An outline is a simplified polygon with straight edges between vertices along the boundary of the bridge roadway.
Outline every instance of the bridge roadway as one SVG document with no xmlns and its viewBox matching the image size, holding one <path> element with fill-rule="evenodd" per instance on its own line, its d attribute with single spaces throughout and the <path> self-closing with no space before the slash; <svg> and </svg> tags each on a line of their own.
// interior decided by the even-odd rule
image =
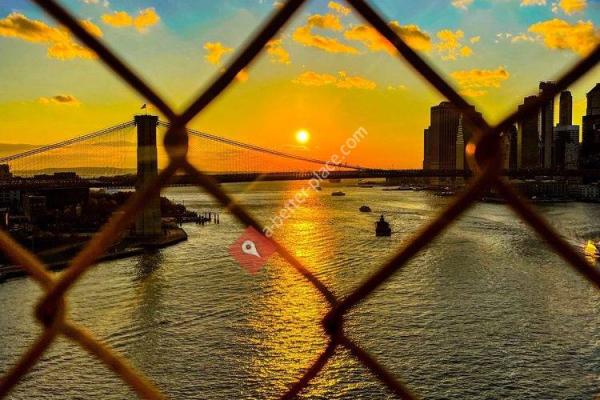
<svg viewBox="0 0 600 400">
<path fill-rule="evenodd" d="M 0 190 L 29 190 L 45 188 L 80 188 L 84 187 L 95 188 L 134 188 L 137 179 L 135 175 L 91 178 L 59 179 L 13 178 L 6 180 L 0 180 Z M 325 179 L 355 179 L 390 178 L 416 178 L 439 177 L 461 177 L 468 178 L 473 174 L 469 171 L 457 170 L 381 170 L 371 169 L 369 170 L 331 171 Z M 320 176 L 319 170 L 312 172 L 282 172 L 260 173 L 230 173 L 210 174 L 217 181 L 223 183 L 263 181 L 305 180 Z M 544 177 L 550 178 L 565 177 L 583 177 L 600 179 L 600 170 L 572 170 L 566 171 L 544 170 L 513 170 L 504 171 L 504 175 L 513 178 L 528 179 Z M 186 175 L 178 175 L 168 186 L 190 186 L 195 184 L 192 178 Z"/>
</svg>

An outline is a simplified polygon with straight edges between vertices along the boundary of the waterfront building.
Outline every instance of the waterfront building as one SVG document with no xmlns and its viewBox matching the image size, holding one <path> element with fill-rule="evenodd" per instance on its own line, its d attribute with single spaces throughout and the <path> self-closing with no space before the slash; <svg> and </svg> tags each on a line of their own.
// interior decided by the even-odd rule
<svg viewBox="0 0 600 400">
<path fill-rule="evenodd" d="M 503 159 L 502 164 L 504 169 L 509 170 L 513 170 L 517 168 L 517 139 L 518 134 L 516 126 L 512 125 L 507 131 L 503 132 L 501 136 L 502 154 Z"/>
<path fill-rule="evenodd" d="M 548 101 L 545 105 L 540 108 L 539 120 L 540 150 L 540 166 L 549 169 L 553 167 L 553 156 L 554 134 L 554 97 L 552 100 Z M 556 86 L 554 82 L 540 82 L 539 87 L 541 95 L 548 91 L 553 89 Z"/>
<path fill-rule="evenodd" d="M 596 169 L 600 168 L 600 83 L 598 83 L 591 91 L 587 93 L 587 105 L 586 114 L 583 118 L 582 125 L 582 141 L 580 155 L 580 166 L 583 168 Z"/>
<path fill-rule="evenodd" d="M 572 95 L 570 91 L 562 91 L 560 95 L 559 121 L 559 125 L 565 126 L 568 125 L 572 125 L 572 106 L 573 102 L 572 99 Z"/>
<path fill-rule="evenodd" d="M 567 169 L 571 170 L 577 168 L 579 155 L 579 126 L 572 124 L 572 94 L 568 91 L 563 91 L 560 96 L 560 116 L 558 125 L 554 129 L 554 157 L 553 164 L 556 169 L 563 170 Z"/>
<path fill-rule="evenodd" d="M 426 170 L 430 169 L 431 152 L 431 148 L 429 138 L 429 129 L 427 128 L 425 129 L 424 130 L 424 154 L 423 165 L 423 169 Z"/>
<path fill-rule="evenodd" d="M 524 169 L 538 168 L 540 166 L 539 147 L 539 122 L 540 118 L 539 113 L 535 113 L 517 122 L 517 168 Z M 529 96 L 524 99 L 524 103 L 519 106 L 519 110 L 537 100 L 537 96 Z"/>
<path fill-rule="evenodd" d="M 7 164 L 0 164 L 0 179 L 9 179 L 12 177 L 12 173 L 10 171 L 10 166 Z"/>
<path fill-rule="evenodd" d="M 450 102 L 444 101 L 438 105 L 431 107 L 430 125 L 424 132 L 424 142 L 425 146 L 423 163 L 424 169 L 435 169 L 442 170 L 467 169 L 468 167 L 466 160 L 466 146 L 471 139 L 473 133 L 473 129 L 467 119 Z"/>
</svg>

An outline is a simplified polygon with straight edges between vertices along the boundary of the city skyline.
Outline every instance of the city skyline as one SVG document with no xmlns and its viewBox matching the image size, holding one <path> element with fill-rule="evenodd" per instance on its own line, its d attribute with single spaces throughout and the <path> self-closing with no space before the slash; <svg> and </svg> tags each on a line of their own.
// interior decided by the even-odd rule
<svg viewBox="0 0 600 400">
<path fill-rule="evenodd" d="M 260 59 L 240 76 L 236 85 L 190 125 L 195 128 L 239 140 L 279 148 L 295 145 L 294 135 L 303 128 L 312 134 L 305 150 L 324 156 L 359 126 L 367 127 L 372 139 L 362 145 L 355 162 L 376 167 L 416 168 L 422 164 L 422 130 L 428 121 L 429 107 L 443 100 L 401 62 L 390 55 L 388 45 L 366 28 L 342 2 L 314 1 L 302 9 Z M 473 1 L 431 1 L 411 6 L 388 1 L 375 2 L 409 43 L 442 71 L 480 112 L 493 121 L 516 108 L 521 98 L 536 91 L 537 81 L 549 79 L 586 53 L 596 41 L 600 14 L 597 1 L 581 1 L 579 9 L 566 3 L 477 0 Z M 0 51 L 9 56 L 0 68 L 0 76 L 7 85 L 0 95 L 0 112 L 11 117 L 0 130 L 0 143 L 45 144 L 81 134 L 130 117 L 146 100 L 136 97 L 72 40 L 61 35 L 56 23 L 25 1 L 11 1 L 0 4 Z M 154 1 L 118 2 L 86 2 L 73 0 L 64 2 L 85 22 L 88 29 L 100 35 L 177 106 L 181 106 L 227 64 L 246 36 L 275 8 L 272 1 L 207 3 L 199 7 L 185 1 L 175 4 Z M 583 92 L 599 78 L 598 73 L 592 73 L 573 87 L 575 122 L 584 114 Z M 35 36 L 26 31 L 27 22 L 41 29 Z M 512 16 L 508 26 L 492 15 Z M 554 24 L 555 34 L 543 30 Z M 237 118 L 227 118 L 233 108 Z M 52 83 L 44 78 L 53 75 Z"/>
</svg>

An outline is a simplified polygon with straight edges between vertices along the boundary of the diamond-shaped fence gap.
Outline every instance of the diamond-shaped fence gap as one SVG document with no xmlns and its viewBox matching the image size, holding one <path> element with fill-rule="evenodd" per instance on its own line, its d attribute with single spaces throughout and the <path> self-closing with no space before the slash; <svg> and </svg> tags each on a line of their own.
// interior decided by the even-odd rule
<svg viewBox="0 0 600 400">
<path fill-rule="evenodd" d="M 103 363 L 80 347 L 74 345 L 70 340 L 60 337 L 55 341 L 28 375 L 28 378 L 21 381 L 11 394 L 11 399 L 25 399 L 33 397 L 41 397 L 49 395 L 60 397 L 75 398 L 79 396 L 94 397 L 99 396 L 103 398 L 128 398 L 136 395 L 127 385 L 119 385 L 120 377 L 105 367 Z"/>
<path fill-rule="evenodd" d="M 298 396 L 299 399 L 325 398 L 330 399 L 340 399 L 354 398 L 365 394 L 373 398 L 388 399 L 396 398 L 393 394 L 388 391 L 367 368 L 354 358 L 350 351 L 342 347 L 338 347 L 333 355 L 328 361 L 320 372 L 316 376 Z"/>
</svg>

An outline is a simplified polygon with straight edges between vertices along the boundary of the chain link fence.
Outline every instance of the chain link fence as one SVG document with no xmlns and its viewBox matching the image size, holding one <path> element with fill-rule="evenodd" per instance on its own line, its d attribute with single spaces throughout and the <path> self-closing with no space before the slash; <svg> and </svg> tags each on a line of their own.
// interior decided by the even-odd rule
<svg viewBox="0 0 600 400">
<path fill-rule="evenodd" d="M 91 332 L 68 319 L 65 294 L 110 246 L 119 233 L 125 229 L 151 196 L 155 196 L 180 170 L 193 177 L 198 186 L 209 192 L 242 223 L 263 232 L 261 224 L 239 205 L 209 176 L 192 166 L 187 158 L 187 140 L 186 125 L 228 87 L 242 69 L 249 65 L 306 0 L 288 0 L 251 39 L 233 61 L 183 113 L 176 114 L 156 92 L 100 41 L 85 30 L 69 12 L 54 0 L 32 0 L 71 32 L 122 79 L 157 108 L 171 123 L 163 141 L 169 157 L 169 164 L 150 184 L 135 194 L 70 263 L 67 269 L 58 276 L 50 274 L 44 264 L 4 232 L 0 230 L 0 247 L 14 263 L 26 270 L 45 292 L 35 308 L 35 316 L 44 329 L 28 350 L 0 380 L 0 398 L 4 398 L 34 365 L 58 336 L 63 335 L 95 356 L 132 388 L 143 399 L 164 399 L 164 395 L 154 384 L 132 367 L 126 359 L 94 337 Z M 293 398 L 302 391 L 327 363 L 339 346 L 344 347 L 399 398 L 416 400 L 416 395 L 349 336 L 344 330 L 344 315 L 379 287 L 477 201 L 485 190 L 493 188 L 506 199 L 508 205 L 558 254 L 596 287 L 600 289 L 600 272 L 590 266 L 586 259 L 568 244 L 515 190 L 501 175 L 501 157 L 500 134 L 517 121 L 537 113 L 540 108 L 594 67 L 600 59 L 600 45 L 556 81 L 556 85 L 541 94 L 536 101 L 525 106 L 492 127 L 430 66 L 397 35 L 374 8 L 365 0 L 347 0 L 357 13 L 390 41 L 404 60 L 457 108 L 474 127 L 473 139 L 467 146 L 467 157 L 474 176 L 468 187 L 444 211 L 407 241 L 389 261 L 345 298 L 339 299 L 309 270 L 276 240 L 272 241 L 279 254 L 322 294 L 329 306 L 329 311 L 321 322 L 329 341 L 325 349 L 307 369 L 303 376 L 289 387 L 282 399 Z"/>
</svg>

